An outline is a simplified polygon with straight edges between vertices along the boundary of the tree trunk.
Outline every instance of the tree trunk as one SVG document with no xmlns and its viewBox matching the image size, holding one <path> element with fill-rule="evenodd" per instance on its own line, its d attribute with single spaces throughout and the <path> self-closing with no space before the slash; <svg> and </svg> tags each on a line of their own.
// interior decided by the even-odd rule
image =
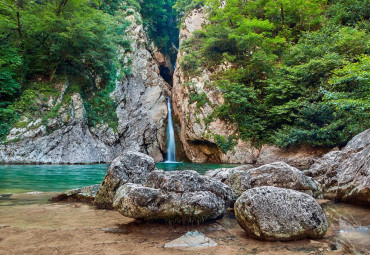
<svg viewBox="0 0 370 255">
<path fill-rule="evenodd" d="M 21 18 L 20 13 L 20 9 L 21 9 L 23 4 L 21 0 L 18 0 L 17 3 L 17 13 L 16 11 L 17 19 L 17 28 L 20 39 L 22 39 L 23 38 L 22 31 Z"/>
<path fill-rule="evenodd" d="M 281 17 L 283 29 L 285 29 L 286 28 L 284 14 L 284 9 L 283 4 L 281 4 L 280 9 L 281 13 Z"/>
</svg>

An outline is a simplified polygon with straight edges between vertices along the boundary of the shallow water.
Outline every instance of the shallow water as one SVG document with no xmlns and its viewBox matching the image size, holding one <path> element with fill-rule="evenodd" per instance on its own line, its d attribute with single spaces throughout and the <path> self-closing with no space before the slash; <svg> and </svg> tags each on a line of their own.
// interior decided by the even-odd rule
<svg viewBox="0 0 370 255">
<path fill-rule="evenodd" d="M 167 163 L 163 162 L 161 163 L 157 163 L 156 165 L 158 169 L 161 169 L 167 171 L 188 170 L 194 170 L 203 175 L 205 172 L 211 170 L 221 168 L 231 168 L 239 166 L 235 164 L 213 164 L 183 163 Z"/>
<path fill-rule="evenodd" d="M 102 164 L 95 165 L 0 165 L 0 194 L 19 193 L 33 192 L 37 191 L 39 192 L 62 191 L 82 187 L 99 183 L 102 181 L 107 171 L 108 165 Z"/>
<path fill-rule="evenodd" d="M 88 239 L 91 235 L 83 230 L 93 222 L 100 222 L 104 228 L 104 222 L 112 221 L 111 213 L 107 211 L 97 211 L 91 207 L 86 207 L 80 212 L 79 205 L 58 203 L 54 204 L 47 200 L 57 192 L 94 184 L 101 182 L 109 165 L 0 165 L 0 251 L 4 240 L 8 240 L 9 250 L 13 249 L 14 245 L 11 241 L 26 238 L 31 241 L 23 247 L 32 247 L 36 242 L 41 248 L 45 244 L 38 239 L 32 240 L 33 231 L 40 231 L 57 240 L 60 233 L 55 230 L 62 226 L 72 229 L 81 229 L 80 238 Z M 316 240 L 303 240 L 298 242 L 274 243 L 256 241 L 248 238 L 238 225 L 232 212 L 230 212 L 212 228 L 207 225 L 197 226 L 188 228 L 201 230 L 223 244 L 223 248 L 215 248 L 215 254 L 223 254 L 224 249 L 229 250 L 225 254 L 245 253 L 245 246 L 251 254 L 345 254 L 370 254 L 370 209 L 349 204 L 321 201 L 330 225 L 329 230 L 324 239 Z M 181 234 L 174 231 L 174 227 L 160 226 L 154 226 L 162 230 L 154 237 L 147 237 L 148 225 L 138 225 L 132 231 L 136 233 L 129 242 L 133 249 L 142 245 L 144 250 L 150 250 L 153 242 L 161 244 L 177 237 Z M 236 165 L 172 163 L 159 163 L 156 167 L 167 171 L 192 169 L 202 174 L 208 170 L 219 168 L 235 167 Z M 120 224 L 121 219 L 127 219 L 118 214 L 113 220 L 116 224 Z M 121 229 L 110 225 L 111 233 L 122 233 Z M 118 242 L 109 246 L 118 250 L 122 249 Z M 64 243 L 54 245 L 63 250 L 66 247 Z M 100 238 L 101 230 L 97 228 L 94 233 Z M 31 231 L 19 232 L 23 228 L 29 228 Z M 101 245 L 93 239 L 91 245 Z M 36 250 L 32 250 L 30 254 L 37 254 Z M 110 240 L 111 236 L 103 236 L 108 240 Z M 155 248 L 154 253 L 162 250 Z M 160 237 L 164 233 L 169 233 L 164 237 Z M 134 244 L 139 238 L 140 244 Z M 219 232 L 220 225 L 223 230 Z M 84 250 L 90 248 L 80 247 Z M 74 214 L 74 217 L 66 216 Z M 47 230 L 37 230 L 38 228 Z"/>
<path fill-rule="evenodd" d="M 164 244 L 183 235 L 188 231 L 199 231 L 217 242 L 219 246 L 188 254 L 273 254 L 277 255 L 320 254 L 370 254 L 370 228 L 369 209 L 342 203 L 326 202 L 322 205 L 327 216 L 329 224 L 329 230 L 323 239 L 315 240 L 305 239 L 297 241 L 283 242 L 268 242 L 258 241 L 248 237 L 238 224 L 234 215 L 233 210 L 229 210 L 223 219 L 198 225 L 185 226 L 181 225 L 170 225 L 155 223 L 145 223 L 127 218 L 115 211 L 105 210 L 97 210 L 93 207 L 85 204 L 68 202 L 48 203 L 44 200 L 52 195 L 51 193 L 32 193 L 30 194 L 16 194 L 8 196 L 3 202 L 7 199 L 9 203 L 5 206 L 0 205 L 0 254 L 30 254 L 158 254 L 181 255 L 184 251 L 163 249 Z"/>
<path fill-rule="evenodd" d="M 108 164 L 96 164 L 94 165 L 0 165 L 0 194 L 11 194 L 31 192 L 44 192 L 63 191 L 101 183 L 105 175 L 108 168 Z M 182 170 L 194 170 L 202 174 L 209 170 L 224 167 L 234 167 L 237 165 L 207 164 L 179 163 L 157 163 L 157 168 L 167 171 Z"/>
</svg>

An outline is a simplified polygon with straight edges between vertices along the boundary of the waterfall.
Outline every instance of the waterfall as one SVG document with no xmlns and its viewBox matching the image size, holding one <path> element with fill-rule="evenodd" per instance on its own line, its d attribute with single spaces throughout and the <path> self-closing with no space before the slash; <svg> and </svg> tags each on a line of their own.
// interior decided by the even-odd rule
<svg viewBox="0 0 370 255">
<path fill-rule="evenodd" d="M 175 149 L 176 149 L 175 144 L 175 139 L 173 123 L 172 117 L 172 113 L 171 102 L 169 98 L 167 98 L 168 116 L 167 136 L 167 157 L 166 162 L 176 162 Z"/>
</svg>

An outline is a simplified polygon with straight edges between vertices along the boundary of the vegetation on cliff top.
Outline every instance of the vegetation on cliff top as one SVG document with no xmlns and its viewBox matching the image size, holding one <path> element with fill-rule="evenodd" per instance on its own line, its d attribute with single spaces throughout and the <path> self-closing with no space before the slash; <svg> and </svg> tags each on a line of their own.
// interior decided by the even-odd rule
<svg viewBox="0 0 370 255">
<path fill-rule="evenodd" d="M 246 140 L 252 140 L 257 144 L 270 143 L 285 147 L 305 144 L 328 147 L 342 146 L 356 134 L 370 127 L 370 46 L 369 23 L 370 9 L 368 0 L 340 0 L 336 1 L 318 0 L 257 0 L 253 1 L 229 0 L 222 6 L 219 0 L 192 1 L 186 0 L 178 0 L 177 7 L 186 12 L 186 3 L 191 3 L 196 5 L 204 3 L 209 14 L 210 23 L 204 27 L 181 45 L 180 50 L 186 53 L 181 64 L 184 71 L 189 77 L 195 76 L 205 68 L 213 70 L 215 66 L 225 63 L 232 67 L 227 70 L 216 74 L 212 78 L 213 85 L 222 91 L 225 103 L 215 109 L 213 115 L 237 124 L 238 130 L 236 137 Z"/>
<path fill-rule="evenodd" d="M 70 87 L 67 91 L 66 99 L 73 93 L 79 92 L 83 97 L 88 119 L 88 124 L 93 125 L 104 122 L 113 127 L 117 125 L 116 107 L 109 95 L 114 88 L 117 77 L 117 70 L 121 70 L 121 76 L 130 74 L 129 63 L 123 64 L 123 58 L 119 59 L 118 49 L 130 50 L 130 42 L 124 36 L 129 23 L 123 18 L 140 10 L 143 22 L 149 34 L 159 48 L 170 54 L 178 43 L 177 29 L 175 15 L 171 13 L 174 0 L 127 0 L 55 0 L 25 0 L 19 1 L 6 0 L 0 2 L 0 139 L 5 137 L 21 116 L 38 117 L 37 110 L 33 111 L 34 106 L 40 106 L 37 102 L 46 97 L 44 88 L 54 89 L 56 80 L 65 79 L 69 80 Z M 52 96 L 56 99 L 59 95 L 60 91 L 56 91 Z M 18 105 L 29 105 L 19 109 Z"/>
</svg>

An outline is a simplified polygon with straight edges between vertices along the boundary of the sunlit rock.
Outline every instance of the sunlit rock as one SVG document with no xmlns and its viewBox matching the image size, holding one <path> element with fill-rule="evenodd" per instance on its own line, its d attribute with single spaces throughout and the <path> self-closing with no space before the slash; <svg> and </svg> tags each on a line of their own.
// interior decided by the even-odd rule
<svg viewBox="0 0 370 255">
<path fill-rule="evenodd" d="M 264 186 L 247 190 L 237 200 L 234 208 L 236 217 L 240 226 L 246 231 L 247 235 L 260 240 L 278 241 L 295 240 L 303 238 L 323 238 L 328 228 L 327 220 L 323 210 L 314 198 L 304 193 L 282 188 Z"/>
</svg>

